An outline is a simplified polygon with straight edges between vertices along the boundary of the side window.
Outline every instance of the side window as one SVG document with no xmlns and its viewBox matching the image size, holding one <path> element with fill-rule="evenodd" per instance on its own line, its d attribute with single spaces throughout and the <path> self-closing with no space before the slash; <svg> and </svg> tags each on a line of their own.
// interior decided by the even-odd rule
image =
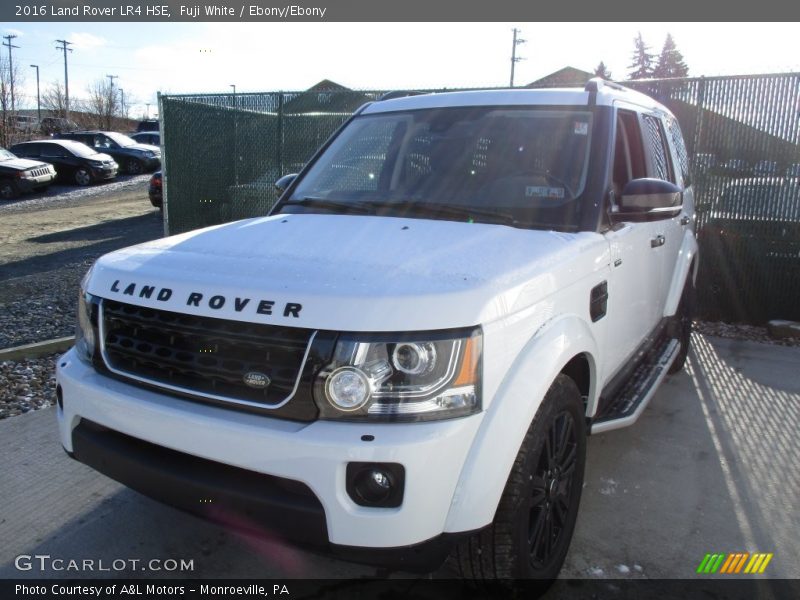
<svg viewBox="0 0 800 600">
<path fill-rule="evenodd" d="M 40 156 L 40 144 L 26 144 L 19 147 L 15 153 L 19 156 L 28 157 L 36 157 Z"/>
<path fill-rule="evenodd" d="M 56 158 L 65 156 L 64 150 L 59 146 L 52 144 L 45 144 L 42 149 L 40 156 L 45 157 L 49 157 Z"/>
<path fill-rule="evenodd" d="M 663 180 L 674 182 L 669 154 L 660 119 L 650 115 L 642 115 L 645 132 L 645 142 L 649 151 L 651 160 L 651 176 Z"/>
<path fill-rule="evenodd" d="M 668 132 L 674 146 L 677 158 L 677 165 L 682 181 L 683 188 L 691 185 L 691 176 L 689 164 L 689 160 L 681 130 L 677 120 L 673 118 L 667 118 L 667 124 Z"/>
<path fill-rule="evenodd" d="M 647 177 L 646 161 L 638 119 L 634 112 L 619 109 L 617 117 L 614 164 L 613 169 L 613 183 L 615 195 L 619 196 L 627 183 L 632 180 Z"/>
</svg>

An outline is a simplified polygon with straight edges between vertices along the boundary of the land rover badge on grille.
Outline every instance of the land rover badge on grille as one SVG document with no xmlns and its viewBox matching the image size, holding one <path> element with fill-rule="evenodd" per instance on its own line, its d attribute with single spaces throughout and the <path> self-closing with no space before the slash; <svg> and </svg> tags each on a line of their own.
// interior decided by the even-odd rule
<svg viewBox="0 0 800 600">
<path fill-rule="evenodd" d="M 252 371 L 247 373 L 243 376 L 243 381 L 248 387 L 256 389 L 265 389 L 270 385 L 271 381 L 267 375 L 259 372 Z"/>
</svg>

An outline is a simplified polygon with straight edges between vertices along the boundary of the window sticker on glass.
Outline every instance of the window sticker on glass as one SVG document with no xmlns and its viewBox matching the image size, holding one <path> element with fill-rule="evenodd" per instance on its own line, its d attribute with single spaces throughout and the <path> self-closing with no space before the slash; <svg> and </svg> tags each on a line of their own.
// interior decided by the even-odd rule
<svg viewBox="0 0 800 600">
<path fill-rule="evenodd" d="M 565 195 L 564 188 L 543 186 L 526 186 L 525 193 L 526 197 L 552 198 L 559 199 L 563 199 Z"/>
<path fill-rule="evenodd" d="M 576 135 L 580 135 L 584 136 L 588 135 L 588 122 L 583 122 L 578 121 L 574 123 L 574 132 Z"/>
</svg>

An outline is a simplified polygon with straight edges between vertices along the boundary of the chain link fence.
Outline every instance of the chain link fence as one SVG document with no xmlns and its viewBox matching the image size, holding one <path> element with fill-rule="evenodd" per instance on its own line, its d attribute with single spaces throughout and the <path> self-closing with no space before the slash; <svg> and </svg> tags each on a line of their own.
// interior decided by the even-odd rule
<svg viewBox="0 0 800 600">
<path fill-rule="evenodd" d="M 679 120 L 693 165 L 701 256 L 698 286 L 700 316 L 708 319 L 758 323 L 771 318 L 800 319 L 800 183 L 800 72 L 768 75 L 635 81 L 624 84 L 651 96 L 668 107 Z M 164 95 L 160 97 L 164 151 L 165 229 L 170 234 L 267 213 L 277 199 L 273 183 L 283 174 L 298 172 L 321 144 L 362 104 L 378 99 L 389 90 L 312 89 L 305 92 L 275 92 L 248 94 Z"/>
<path fill-rule="evenodd" d="M 680 122 L 692 160 L 698 216 L 698 238 L 700 245 L 698 288 L 700 315 L 707 319 L 737 322 L 761 323 L 774 318 L 800 320 L 800 160 L 800 72 L 749 76 L 699 78 L 630 82 L 626 85 L 649 95 L 670 108 Z"/>
</svg>

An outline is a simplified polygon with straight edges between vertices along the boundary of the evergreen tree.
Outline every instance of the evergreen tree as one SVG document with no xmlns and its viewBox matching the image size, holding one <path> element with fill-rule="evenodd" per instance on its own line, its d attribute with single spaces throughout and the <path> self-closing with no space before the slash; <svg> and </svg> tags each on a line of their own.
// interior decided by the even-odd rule
<svg viewBox="0 0 800 600">
<path fill-rule="evenodd" d="M 677 48 L 672 36 L 668 33 L 656 67 L 653 74 L 656 77 L 664 78 L 675 77 L 686 77 L 688 74 L 688 68 L 684 61 L 683 56 Z"/>
<path fill-rule="evenodd" d="M 645 43 L 640 32 L 634 40 L 635 48 L 632 58 L 632 64 L 628 65 L 630 70 L 628 75 L 630 80 L 649 78 L 653 76 L 653 65 L 654 57 L 649 51 L 649 47 Z"/>
<path fill-rule="evenodd" d="M 597 66 L 594 71 L 594 75 L 601 78 L 605 80 L 611 80 L 612 76 L 611 73 L 606 66 L 602 60 Z"/>
</svg>

